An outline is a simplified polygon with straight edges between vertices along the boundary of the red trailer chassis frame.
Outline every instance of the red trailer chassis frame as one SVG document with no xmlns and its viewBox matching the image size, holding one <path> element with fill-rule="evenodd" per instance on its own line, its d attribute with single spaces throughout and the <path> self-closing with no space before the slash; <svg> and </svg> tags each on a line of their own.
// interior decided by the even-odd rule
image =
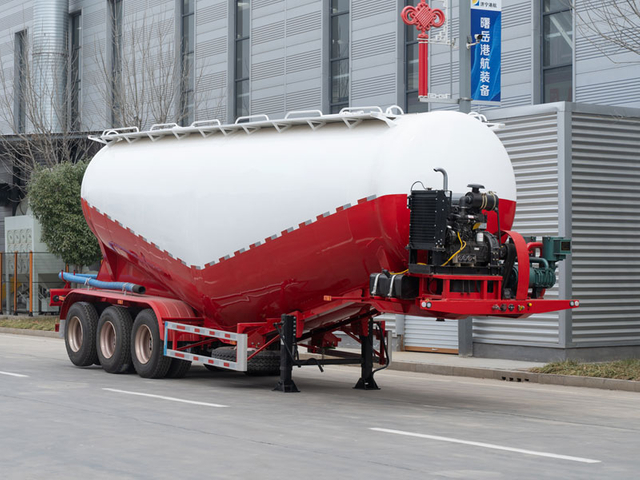
<svg viewBox="0 0 640 480">
<path fill-rule="evenodd" d="M 513 318 L 523 318 L 536 314 L 579 307 L 579 300 L 546 300 L 542 298 L 533 298 L 529 290 L 530 256 L 542 246 L 536 242 L 527 244 L 520 234 L 508 230 L 504 236 L 511 238 L 515 246 L 518 266 L 518 281 L 514 298 L 502 299 L 503 277 L 497 275 L 407 274 L 419 278 L 419 295 L 413 299 L 403 299 L 371 295 L 366 287 L 338 296 L 324 296 L 325 303 L 311 310 L 287 312 L 280 318 L 269 318 L 262 322 L 238 323 L 235 332 L 205 328 L 205 318 L 197 314 L 192 307 L 179 299 L 95 289 L 51 289 L 51 305 L 61 307 L 60 319 L 64 321 L 71 305 L 80 301 L 92 303 L 99 312 L 110 305 L 139 309 L 152 308 L 158 322 L 160 337 L 164 344 L 164 355 L 175 358 L 201 362 L 218 367 L 246 371 L 248 361 L 280 340 L 282 377 L 278 389 L 284 391 L 298 391 L 291 378 L 292 366 L 359 363 L 362 367 L 362 375 L 357 388 L 377 389 L 373 376 L 373 358 L 377 357 L 379 365 L 386 366 L 389 360 L 384 322 L 373 323 L 373 318 L 382 313 L 390 313 L 452 319 L 460 319 L 470 316 L 489 316 Z M 324 353 L 336 347 L 340 339 L 333 333 L 339 329 L 362 344 L 362 356 L 319 361 L 315 359 L 300 361 L 295 353 L 299 344 L 312 353 Z M 237 346 L 237 357 L 235 362 L 217 360 L 206 355 L 190 353 L 190 349 L 206 346 L 214 342 L 221 342 Z M 381 341 L 378 352 L 373 347 L 375 337 Z M 452 288 L 454 281 L 458 286 L 457 290 Z M 460 291 L 459 285 L 469 285 Z M 434 284 L 438 285 L 437 292 L 433 288 Z"/>
</svg>

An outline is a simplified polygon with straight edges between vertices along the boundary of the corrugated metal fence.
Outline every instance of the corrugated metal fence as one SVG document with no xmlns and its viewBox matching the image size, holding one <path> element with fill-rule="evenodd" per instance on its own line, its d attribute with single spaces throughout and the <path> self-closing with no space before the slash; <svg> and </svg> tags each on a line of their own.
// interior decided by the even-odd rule
<svg viewBox="0 0 640 480">
<path fill-rule="evenodd" d="M 513 229 L 524 235 L 558 235 L 559 213 L 559 147 L 559 132 L 558 111 L 552 110 L 528 115 L 514 115 L 492 118 L 492 121 L 504 122 L 505 127 L 497 132 L 510 156 L 516 177 L 517 189 L 517 209 L 515 222 Z M 477 343 L 497 343 L 523 345 L 557 345 L 559 341 L 559 314 L 554 313 L 534 316 L 527 319 L 503 319 L 487 318 L 473 319 L 473 340 Z M 558 287 L 548 290 L 546 298 L 558 298 Z"/>
<path fill-rule="evenodd" d="M 572 199 L 573 221 L 573 295 L 581 300 L 581 308 L 573 312 L 572 339 L 577 346 L 640 344 L 640 213 L 639 203 L 640 179 L 640 118 L 625 118 L 621 116 L 572 112 Z"/>
<path fill-rule="evenodd" d="M 474 342 L 517 345 L 568 347 L 640 345 L 640 211 L 636 201 L 640 187 L 640 110 L 566 103 L 557 103 L 491 112 L 491 120 L 504 122 L 507 126 L 498 133 L 510 155 L 516 176 L 518 191 L 518 206 L 514 229 L 525 235 L 568 235 L 573 239 L 573 254 L 570 260 L 560 263 L 558 286 L 548 292 L 547 298 L 556 298 L 559 291 L 563 297 L 581 299 L 581 308 L 570 312 L 537 316 L 524 320 L 475 319 L 473 328 Z"/>
</svg>

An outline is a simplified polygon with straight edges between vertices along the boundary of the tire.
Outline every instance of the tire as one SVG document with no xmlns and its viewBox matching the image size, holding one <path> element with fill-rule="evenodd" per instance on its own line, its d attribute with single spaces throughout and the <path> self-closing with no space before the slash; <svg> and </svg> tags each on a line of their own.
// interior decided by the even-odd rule
<svg viewBox="0 0 640 480">
<path fill-rule="evenodd" d="M 76 302 L 70 308 L 67 314 L 67 319 L 65 331 L 65 345 L 69 358 L 74 365 L 83 367 L 92 365 L 98 362 L 98 358 L 96 350 L 96 336 L 98 320 L 98 316 L 94 307 L 91 303 L 83 302 Z"/>
<path fill-rule="evenodd" d="M 171 359 L 171 364 L 168 371 L 166 375 L 167 378 L 182 378 L 186 375 L 189 370 L 192 362 L 175 358 Z"/>
<path fill-rule="evenodd" d="M 132 319 L 127 309 L 122 307 L 110 306 L 104 310 L 100 316 L 97 327 L 96 346 L 98 358 L 104 370 L 109 373 L 120 374 L 128 371 L 132 363 L 131 356 L 131 345 Z"/>
<path fill-rule="evenodd" d="M 158 322 L 155 313 L 150 309 L 144 309 L 137 315 L 133 325 L 131 339 L 131 356 L 134 367 L 140 377 L 156 379 L 165 377 L 170 367 L 172 358 L 164 356 L 163 349 L 163 344 L 160 338 Z"/>
<path fill-rule="evenodd" d="M 251 376 L 280 376 L 280 351 L 267 350 L 260 353 L 249 362 L 246 375 Z"/>
<path fill-rule="evenodd" d="M 266 350 L 261 352 L 249 361 L 247 367 L 246 375 L 251 376 L 278 376 L 280 373 L 280 351 Z M 236 352 L 234 348 L 230 347 L 222 347 L 212 350 L 211 357 L 223 360 L 236 362 Z"/>
</svg>

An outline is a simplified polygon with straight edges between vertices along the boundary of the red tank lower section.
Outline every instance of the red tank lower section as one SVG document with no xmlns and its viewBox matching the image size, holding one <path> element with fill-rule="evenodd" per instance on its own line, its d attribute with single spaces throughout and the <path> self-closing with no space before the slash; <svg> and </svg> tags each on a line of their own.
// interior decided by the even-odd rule
<svg viewBox="0 0 640 480">
<path fill-rule="evenodd" d="M 316 221 L 289 232 L 283 232 L 275 239 L 266 239 L 262 244 L 201 269 L 185 264 L 107 216 L 83 202 L 84 213 L 91 228 L 101 242 L 105 261 L 98 278 L 102 280 L 138 283 L 146 287 L 149 294 L 177 298 L 191 305 L 205 320 L 206 327 L 235 331 L 238 323 L 260 322 L 296 311 L 309 311 L 322 305 L 325 295 L 339 296 L 360 289 L 368 289 L 369 275 L 382 269 L 401 271 L 406 268 L 409 227 L 409 213 L 406 195 L 388 195 L 368 201 L 362 200 L 355 206 L 328 216 L 319 216 Z M 515 202 L 501 200 L 501 230 L 511 229 L 515 214 Z M 305 331 L 341 320 L 328 315 L 321 320 L 304 326 Z M 496 230 L 494 213 L 489 222 L 489 231 Z"/>
</svg>

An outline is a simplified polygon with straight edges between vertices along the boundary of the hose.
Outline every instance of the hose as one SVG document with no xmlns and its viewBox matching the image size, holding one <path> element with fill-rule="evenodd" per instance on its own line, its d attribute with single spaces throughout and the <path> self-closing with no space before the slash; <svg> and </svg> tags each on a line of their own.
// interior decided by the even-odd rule
<svg viewBox="0 0 640 480">
<path fill-rule="evenodd" d="M 380 322 L 372 322 L 378 329 L 380 333 L 381 341 L 381 345 L 383 346 L 385 353 L 385 357 L 387 361 L 385 365 L 378 368 L 372 371 L 372 376 L 379 371 L 383 370 L 389 367 L 391 363 L 391 360 L 389 356 L 387 343 L 383 333 L 382 327 Z"/>
<path fill-rule="evenodd" d="M 463 242 L 460 236 L 460 232 L 457 232 L 458 239 L 461 245 L 461 248 L 452 255 L 445 263 L 441 265 L 443 267 L 447 265 L 454 257 L 466 248 L 466 242 Z"/>
<path fill-rule="evenodd" d="M 119 282 L 108 282 L 100 281 L 88 275 L 90 274 L 73 274 L 66 272 L 60 272 L 59 278 L 67 282 L 70 282 L 78 284 L 88 285 L 97 288 L 109 290 L 116 290 L 144 294 L 146 290 L 145 287 L 131 283 Z"/>
</svg>

